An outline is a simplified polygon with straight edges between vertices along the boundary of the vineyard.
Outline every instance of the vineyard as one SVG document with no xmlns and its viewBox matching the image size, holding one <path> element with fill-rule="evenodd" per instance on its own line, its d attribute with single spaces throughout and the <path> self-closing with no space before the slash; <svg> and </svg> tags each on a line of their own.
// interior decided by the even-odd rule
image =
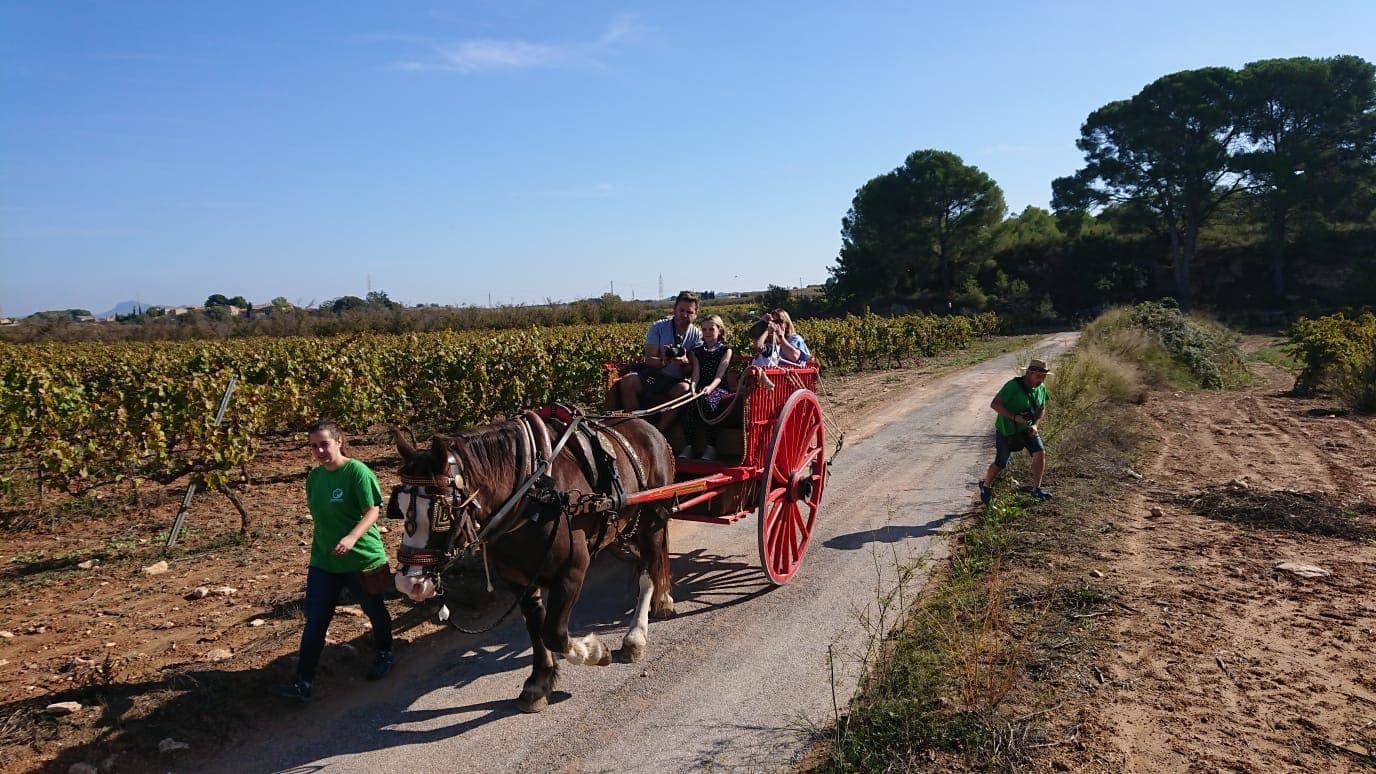
<svg viewBox="0 0 1376 774">
<path fill-rule="evenodd" d="M 388 335 L 366 334 L 334 338 L 257 338 L 215 342 L 88 344 L 0 345 L 0 496 L 37 484 L 77 494 L 114 481 L 148 480 L 166 484 L 185 477 L 212 488 L 226 484 L 254 457 L 261 439 L 296 432 L 318 416 L 331 416 L 355 431 L 380 423 L 403 423 L 423 433 L 464 428 L 517 409 L 557 401 L 597 404 L 606 385 L 602 363 L 638 357 L 646 326 L 641 322 L 592 326 Z M 999 325 L 996 315 L 881 317 L 869 314 L 834 320 L 799 320 L 798 329 L 825 370 L 842 372 L 899 365 L 992 335 Z M 216 428 L 211 420 L 232 375 L 239 379 L 223 423 Z"/>
</svg>

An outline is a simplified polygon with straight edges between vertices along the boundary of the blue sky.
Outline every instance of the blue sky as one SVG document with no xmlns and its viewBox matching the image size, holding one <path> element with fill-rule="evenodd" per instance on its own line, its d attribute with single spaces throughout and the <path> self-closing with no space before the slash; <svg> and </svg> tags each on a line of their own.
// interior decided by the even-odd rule
<svg viewBox="0 0 1376 774">
<path fill-rule="evenodd" d="M 1078 168 L 1077 129 L 1089 112 L 1175 70 L 1285 56 L 1354 54 L 1376 62 L 1376 4 L 1357 2 L 954 3 L 854 2 L 536 3 L 522 0 L 452 3 L 0 2 L 0 315 L 76 307 L 100 312 L 137 295 L 146 303 L 199 303 L 212 293 L 309 303 L 375 288 L 404 303 L 487 304 L 572 300 L 608 291 L 644 299 L 683 288 L 733 290 L 824 281 L 840 246 L 840 223 L 857 188 L 923 147 L 952 151 L 997 180 L 1012 211 L 1049 204 L 1051 180 Z"/>
</svg>

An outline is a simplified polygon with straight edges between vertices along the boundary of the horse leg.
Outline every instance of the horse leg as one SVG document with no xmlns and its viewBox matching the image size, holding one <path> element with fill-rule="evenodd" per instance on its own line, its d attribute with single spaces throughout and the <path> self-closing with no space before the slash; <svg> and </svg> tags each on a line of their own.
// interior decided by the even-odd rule
<svg viewBox="0 0 1376 774">
<path fill-rule="evenodd" d="M 628 662 L 638 662 L 643 656 L 647 640 L 648 623 L 651 600 L 654 588 L 654 584 L 648 572 L 642 571 L 639 574 L 639 594 L 632 625 L 622 642 L 622 653 Z"/>
<path fill-rule="evenodd" d="M 575 553 L 570 559 L 567 569 L 550 588 L 543 629 L 544 645 L 551 650 L 562 653 L 571 664 L 605 666 L 611 664 L 611 651 L 595 633 L 579 637 L 570 637 L 568 631 L 568 621 L 583 584 L 590 558 L 583 540 L 575 540 Z"/>
<path fill-rule="evenodd" d="M 529 713 L 540 712 L 548 705 L 548 698 L 556 686 L 558 677 L 558 666 L 552 654 L 543 641 L 541 634 L 545 618 L 545 613 L 539 588 L 535 587 L 521 599 L 520 605 L 533 648 L 532 674 L 525 682 L 517 702 L 521 711 Z"/>
<path fill-rule="evenodd" d="M 674 601 L 671 595 L 671 571 L 668 541 L 668 518 L 662 509 L 657 508 L 655 513 L 642 515 L 642 529 L 638 537 L 638 543 L 648 577 L 653 584 L 653 592 L 649 611 L 650 617 L 658 620 L 675 617 Z"/>
</svg>

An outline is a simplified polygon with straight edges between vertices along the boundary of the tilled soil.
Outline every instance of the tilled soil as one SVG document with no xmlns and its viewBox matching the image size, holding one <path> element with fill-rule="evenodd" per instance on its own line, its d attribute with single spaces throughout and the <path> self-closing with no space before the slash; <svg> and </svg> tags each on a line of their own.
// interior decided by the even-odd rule
<svg viewBox="0 0 1376 774">
<path fill-rule="evenodd" d="M 1293 377 L 1278 368 L 1256 365 L 1259 384 L 1243 392 L 1174 393 L 1153 400 L 1146 409 L 1159 445 L 1138 492 L 1125 503 L 1105 569 L 1124 611 L 1111 633 L 1119 645 L 1102 669 L 1107 681 L 1086 704 L 1077 744 L 1087 754 L 1058 757 L 1059 765 L 1114 771 L 1343 771 L 1376 765 L 1376 636 L 1376 545 L 1369 539 L 1376 483 L 1370 455 L 1376 441 L 1376 419 L 1328 409 L 1326 402 L 1289 397 Z M 1286 528 L 1308 524 L 1351 526 L 1352 530 Z"/>
</svg>

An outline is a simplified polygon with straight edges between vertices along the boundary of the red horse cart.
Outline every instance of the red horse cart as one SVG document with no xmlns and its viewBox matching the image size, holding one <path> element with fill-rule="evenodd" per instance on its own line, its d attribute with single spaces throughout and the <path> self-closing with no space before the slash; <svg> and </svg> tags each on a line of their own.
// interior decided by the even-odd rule
<svg viewBox="0 0 1376 774">
<path fill-rule="evenodd" d="M 677 459 L 675 484 L 638 492 L 626 497 L 626 505 L 672 500 L 669 510 L 676 519 L 729 525 L 756 513 L 758 548 L 763 569 L 771 582 L 778 586 L 788 582 L 797 571 L 808 548 L 825 487 L 827 472 L 823 413 L 815 392 L 819 370 L 814 365 L 796 368 L 750 368 L 740 381 L 739 391 L 721 416 L 708 421 L 715 423 L 717 460 Z M 609 377 L 608 408 L 617 409 L 616 380 L 630 368 L 627 364 L 607 364 Z M 668 435 L 676 452 L 684 443 L 676 429 Z M 691 402 L 680 411 L 699 411 Z M 737 357 L 735 366 L 749 361 Z"/>
</svg>

